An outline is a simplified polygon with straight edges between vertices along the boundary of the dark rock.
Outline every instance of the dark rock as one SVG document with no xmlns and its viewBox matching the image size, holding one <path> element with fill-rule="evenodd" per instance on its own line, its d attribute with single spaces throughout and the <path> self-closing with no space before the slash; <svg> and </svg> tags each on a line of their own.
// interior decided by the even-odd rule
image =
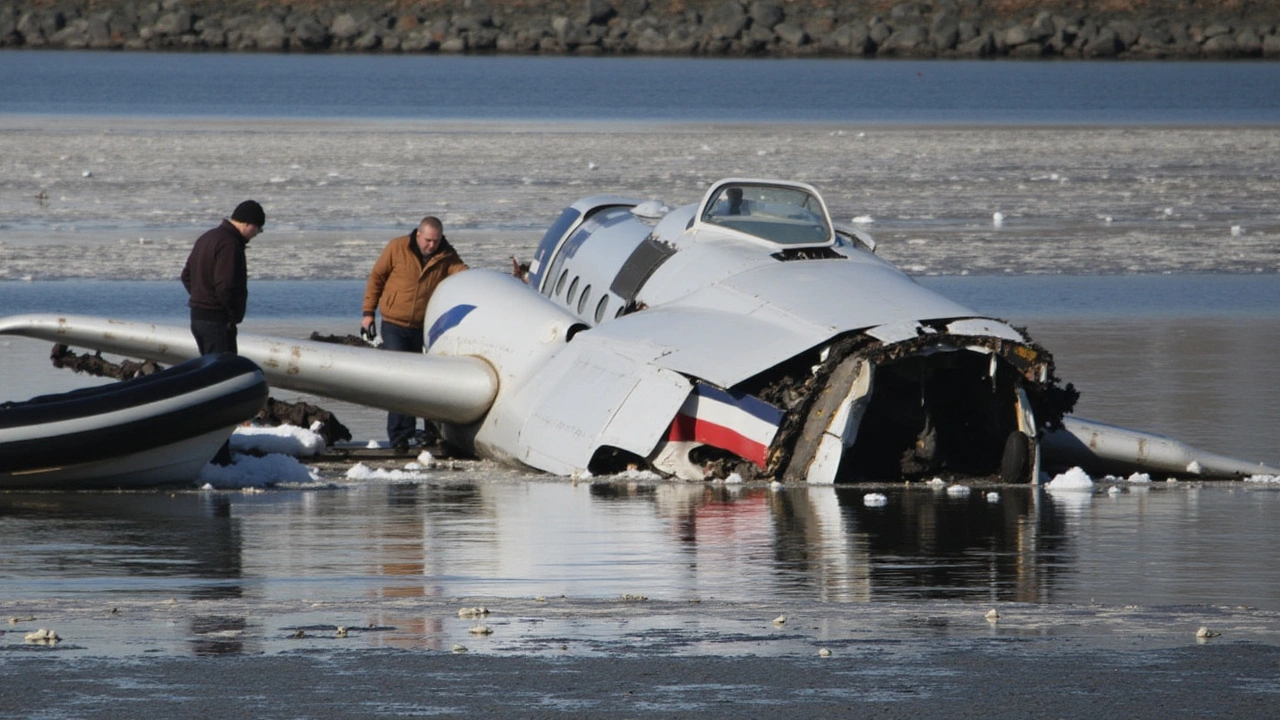
<svg viewBox="0 0 1280 720">
<path fill-rule="evenodd" d="M 1238 54 L 1239 49 L 1233 36 L 1228 34 L 1221 34 L 1210 37 L 1201 44 L 1201 50 L 1205 56 L 1219 58 L 1232 57 Z"/>
<path fill-rule="evenodd" d="M 279 52 L 287 49 L 287 32 L 283 23 L 276 19 L 269 19 L 258 27 L 251 35 L 255 48 L 259 50 Z"/>
<path fill-rule="evenodd" d="M 893 27 L 875 17 L 870 23 L 868 31 L 870 40 L 878 47 L 893 34 Z"/>
<path fill-rule="evenodd" d="M 724 39 L 731 40 L 737 38 L 745 28 L 747 20 L 747 15 L 741 3 L 736 0 L 723 0 L 711 8 L 703 22 L 707 29 L 711 39 Z"/>
<path fill-rule="evenodd" d="M 1028 25 L 1015 25 L 1005 31 L 1003 37 L 1005 46 L 1014 47 L 1038 40 Z"/>
<path fill-rule="evenodd" d="M 761 27 L 768 30 L 772 30 L 785 18 L 785 14 L 781 6 L 776 3 L 765 0 L 757 0 L 750 5 L 750 17 L 754 27 Z"/>
<path fill-rule="evenodd" d="M 924 27 L 917 25 L 909 25 L 896 31 L 877 47 L 877 56 L 919 57 L 931 55 L 930 49 L 927 43 L 928 34 Z"/>
<path fill-rule="evenodd" d="M 1235 36 L 1235 41 L 1239 55 L 1242 57 L 1256 57 L 1262 54 L 1262 39 L 1250 28 L 1246 28 L 1239 31 Z"/>
<path fill-rule="evenodd" d="M 329 28 L 312 14 L 300 19 L 294 28 L 289 47 L 306 50 L 320 50 L 328 47 L 330 40 Z"/>
<path fill-rule="evenodd" d="M 1110 28 L 1106 28 L 1097 32 L 1095 37 L 1087 42 L 1082 48 L 1083 57 L 1096 58 L 1105 58 L 1114 57 L 1120 53 L 1124 48 L 1114 30 Z"/>
<path fill-rule="evenodd" d="M 336 16 L 330 26 L 329 31 L 333 37 L 339 40 L 348 41 L 353 40 L 359 36 L 362 30 L 361 23 L 355 16 L 349 13 L 343 13 Z"/>
<path fill-rule="evenodd" d="M 1051 14 L 1046 11 L 1042 11 L 1036 15 L 1029 28 L 1033 39 L 1037 41 L 1044 41 L 1054 36 L 1058 28 Z"/>
<path fill-rule="evenodd" d="M 809 41 L 809 34 L 802 28 L 789 22 L 784 22 L 774 26 L 774 32 L 781 41 L 787 45 L 795 47 L 807 44 Z"/>
<path fill-rule="evenodd" d="M 1107 27 L 1114 31 L 1121 45 L 1126 48 L 1135 44 L 1140 34 L 1140 30 L 1138 24 L 1127 20 L 1119 20 L 1109 23 Z"/>
<path fill-rule="evenodd" d="M 618 13 L 611 4 L 606 0 L 586 0 L 585 17 L 587 24 L 604 25 Z"/>
<path fill-rule="evenodd" d="M 973 38 L 956 46 L 956 54 L 961 57 L 976 58 L 988 57 L 994 53 L 995 49 L 995 44 L 993 36 L 990 32 L 984 32 Z"/>
<path fill-rule="evenodd" d="M 1261 51 L 1263 56 L 1269 58 L 1280 58 L 1280 36 L 1273 34 L 1267 36 L 1262 40 Z"/>
<path fill-rule="evenodd" d="M 1036 58 L 1044 56 L 1047 52 L 1047 48 L 1038 41 L 1032 41 L 1015 47 L 1007 48 L 1007 55 L 1012 58 Z"/>
<path fill-rule="evenodd" d="M 192 31 L 196 16 L 188 10 L 180 9 L 166 13 L 160 16 L 153 26 L 153 31 L 158 35 L 180 35 Z"/>
<path fill-rule="evenodd" d="M 873 54 L 875 50 L 875 45 L 870 39 L 866 24 L 856 21 L 846 23 L 835 30 L 833 36 L 834 44 L 838 49 L 851 55 L 862 56 Z"/>
</svg>

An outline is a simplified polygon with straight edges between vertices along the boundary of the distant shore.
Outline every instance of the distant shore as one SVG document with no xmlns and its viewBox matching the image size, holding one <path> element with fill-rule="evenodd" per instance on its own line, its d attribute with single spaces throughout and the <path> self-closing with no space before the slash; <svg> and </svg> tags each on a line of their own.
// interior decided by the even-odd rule
<svg viewBox="0 0 1280 720">
<path fill-rule="evenodd" d="M 163 0 L 157 3 L 120 0 L 0 1 L 0 48 L 304 53 L 505 54 L 911 58 L 1217 59 L 1280 58 L 1280 0 L 1196 3 L 1185 0 L 959 0 L 810 2 L 806 0 L 525 0 L 517 3 L 482 0 L 279 0 Z"/>
</svg>

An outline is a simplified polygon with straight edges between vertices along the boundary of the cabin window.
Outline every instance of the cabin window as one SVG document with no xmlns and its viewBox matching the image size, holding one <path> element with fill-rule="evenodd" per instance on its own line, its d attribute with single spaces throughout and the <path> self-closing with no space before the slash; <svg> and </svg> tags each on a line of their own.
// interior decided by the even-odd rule
<svg viewBox="0 0 1280 720">
<path fill-rule="evenodd" d="M 568 275 L 568 270 L 566 269 L 560 274 L 559 278 L 556 283 L 555 288 L 555 294 L 558 298 L 562 291 Z"/>
<path fill-rule="evenodd" d="M 575 299 L 577 292 L 580 277 L 575 277 L 570 284 L 566 297 L 566 302 L 568 305 L 572 305 Z"/>
<path fill-rule="evenodd" d="M 598 324 L 602 322 L 607 311 L 609 297 L 608 293 L 600 299 L 595 311 L 595 322 Z"/>
<path fill-rule="evenodd" d="M 583 290 L 583 291 L 577 305 L 577 311 L 580 316 L 584 312 L 590 298 L 592 286 L 588 284 Z"/>
</svg>

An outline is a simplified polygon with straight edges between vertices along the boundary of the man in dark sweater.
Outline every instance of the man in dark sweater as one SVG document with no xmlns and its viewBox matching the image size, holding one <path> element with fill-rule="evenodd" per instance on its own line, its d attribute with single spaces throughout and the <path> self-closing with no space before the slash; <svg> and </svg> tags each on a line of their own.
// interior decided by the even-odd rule
<svg viewBox="0 0 1280 720">
<path fill-rule="evenodd" d="M 196 241 L 180 277 L 189 295 L 191 328 L 201 354 L 237 352 L 237 325 L 244 320 L 247 298 L 247 265 L 245 249 L 249 241 L 261 232 L 266 219 L 262 205 L 252 200 L 246 200 L 237 206 L 230 219 L 224 219 L 219 226 L 206 232 Z"/>
<path fill-rule="evenodd" d="M 266 219 L 261 204 L 247 199 L 236 207 L 231 217 L 198 238 L 181 273 L 181 280 L 189 295 L 191 327 L 200 354 L 237 353 L 237 325 L 244 320 L 247 300 L 247 263 L 245 249 L 249 241 L 261 232 Z M 212 460 L 214 464 L 225 466 L 232 463 L 229 441 L 224 443 Z"/>
</svg>

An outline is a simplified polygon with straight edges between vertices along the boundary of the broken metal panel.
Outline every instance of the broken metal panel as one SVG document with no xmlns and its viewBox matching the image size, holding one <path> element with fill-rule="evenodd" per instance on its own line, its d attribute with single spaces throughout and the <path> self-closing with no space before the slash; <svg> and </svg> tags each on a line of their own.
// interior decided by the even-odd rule
<svg viewBox="0 0 1280 720">
<path fill-rule="evenodd" d="M 815 484 L 831 484 L 836 481 L 841 464 L 847 459 L 846 454 L 852 447 L 872 389 L 873 365 L 858 359 L 852 383 L 822 436 L 807 473 L 807 482 Z"/>
<path fill-rule="evenodd" d="M 1038 484 L 1040 480 L 1042 454 L 1040 444 L 1037 440 L 1038 430 L 1033 409 L 1025 387 L 1019 386 L 1017 390 L 1017 405 L 1016 409 L 1017 429 L 1027 440 L 1027 445 L 1030 455 L 1027 462 L 1026 477 L 1017 479 L 1018 482 L 1029 482 L 1033 484 Z"/>
<path fill-rule="evenodd" d="M 1026 339 L 1023 333 L 1003 322 L 988 318 L 965 318 L 948 323 L 947 331 L 956 335 L 967 335 L 995 337 L 1016 342 L 1024 342 Z"/>
</svg>

